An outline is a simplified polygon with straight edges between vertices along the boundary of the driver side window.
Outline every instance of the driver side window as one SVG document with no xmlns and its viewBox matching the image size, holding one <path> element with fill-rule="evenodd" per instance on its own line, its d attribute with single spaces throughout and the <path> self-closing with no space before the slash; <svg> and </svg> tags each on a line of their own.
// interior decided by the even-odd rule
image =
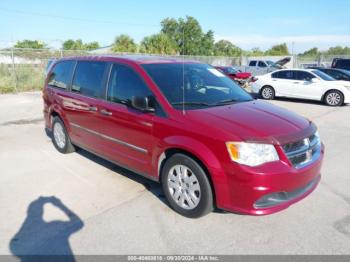
<svg viewBox="0 0 350 262">
<path fill-rule="evenodd" d="M 141 78 L 134 70 L 127 66 L 114 64 L 110 74 L 110 80 L 109 78 L 107 98 L 108 101 L 125 104 L 129 104 L 133 96 L 138 97 L 143 97 L 153 95 L 149 89 Z"/>
</svg>

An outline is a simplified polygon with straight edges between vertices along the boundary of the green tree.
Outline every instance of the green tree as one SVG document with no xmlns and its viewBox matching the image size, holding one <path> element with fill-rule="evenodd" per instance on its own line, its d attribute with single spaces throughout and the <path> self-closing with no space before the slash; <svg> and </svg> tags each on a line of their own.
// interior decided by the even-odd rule
<svg viewBox="0 0 350 262">
<path fill-rule="evenodd" d="M 84 44 L 84 48 L 87 50 L 92 50 L 100 48 L 100 46 L 98 42 L 97 41 L 93 41 L 95 42 L 92 42 Z"/>
<path fill-rule="evenodd" d="M 248 56 L 264 56 L 265 54 L 262 50 L 257 47 L 253 48 L 249 51 L 245 51 L 244 54 Z"/>
<path fill-rule="evenodd" d="M 214 45 L 213 32 L 209 30 L 207 33 L 203 33 L 202 29 L 198 21 L 194 18 L 190 16 L 187 16 L 186 19 L 180 18 L 177 20 L 173 18 L 167 18 L 162 21 L 161 24 L 162 27 L 161 32 L 167 35 L 171 40 L 175 42 L 177 47 L 177 51 L 182 55 L 198 55 L 211 54 L 213 51 L 213 43 Z M 203 47 L 206 46 L 207 48 Z"/>
<path fill-rule="evenodd" d="M 312 48 L 308 50 L 307 49 L 304 53 L 300 54 L 300 56 L 307 57 L 315 57 L 319 55 L 320 53 L 317 47 L 313 47 L 315 48 Z"/>
<path fill-rule="evenodd" d="M 202 36 L 200 49 L 199 50 L 199 54 L 202 55 L 206 56 L 210 56 L 214 55 L 214 41 L 215 43 L 214 36 L 214 32 L 211 30 L 210 30 Z"/>
<path fill-rule="evenodd" d="M 270 49 L 265 52 L 265 55 L 278 56 L 289 55 L 289 51 L 286 43 L 282 43 L 284 44 L 280 44 L 272 46 Z"/>
<path fill-rule="evenodd" d="M 177 52 L 177 50 L 175 42 L 168 37 L 169 36 L 163 33 L 159 33 L 159 34 L 152 35 L 144 38 L 141 42 L 140 45 L 140 52 L 144 53 L 170 55 L 175 55 Z"/>
<path fill-rule="evenodd" d="M 40 49 L 45 49 L 47 48 L 47 44 L 41 41 L 37 40 L 25 40 L 21 41 L 17 41 L 17 43 L 13 46 L 16 48 L 23 48 Z"/>
<path fill-rule="evenodd" d="M 331 47 L 324 53 L 327 55 L 350 55 L 350 47 L 346 47 L 336 46 L 335 47 Z"/>
<path fill-rule="evenodd" d="M 123 34 L 120 35 L 116 37 L 112 50 L 114 52 L 128 52 L 132 53 L 137 51 L 137 46 L 134 41 L 130 36 Z"/>
<path fill-rule="evenodd" d="M 214 54 L 217 56 L 227 56 L 236 57 L 241 55 L 242 54 L 242 50 L 238 47 L 231 43 L 230 41 L 226 40 L 221 40 L 217 42 L 216 41 L 214 48 Z"/>
<path fill-rule="evenodd" d="M 66 40 L 63 44 L 63 49 L 66 50 L 91 50 L 96 49 L 100 47 L 98 42 L 95 42 L 85 43 L 85 45 L 81 39 L 76 40 L 68 39 L 70 40 Z"/>
</svg>

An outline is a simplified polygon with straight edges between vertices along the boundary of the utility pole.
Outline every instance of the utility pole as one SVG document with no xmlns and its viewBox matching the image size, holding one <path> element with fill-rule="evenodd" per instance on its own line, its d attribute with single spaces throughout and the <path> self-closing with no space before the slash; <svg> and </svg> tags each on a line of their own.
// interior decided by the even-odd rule
<svg viewBox="0 0 350 262">
<path fill-rule="evenodd" d="M 18 93 L 18 81 L 15 65 L 14 49 L 13 44 L 11 48 L 11 52 L 12 68 L 14 76 L 14 89 L 15 93 Z"/>
</svg>

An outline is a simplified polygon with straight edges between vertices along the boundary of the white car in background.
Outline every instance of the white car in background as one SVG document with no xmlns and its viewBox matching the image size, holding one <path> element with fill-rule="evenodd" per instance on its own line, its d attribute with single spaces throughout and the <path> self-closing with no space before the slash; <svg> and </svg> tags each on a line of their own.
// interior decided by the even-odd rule
<svg viewBox="0 0 350 262">
<path fill-rule="evenodd" d="M 350 83 L 347 81 L 338 81 L 326 74 L 318 70 L 312 69 L 283 69 L 285 70 L 280 70 L 264 75 L 253 78 L 252 89 L 252 93 L 259 94 L 265 99 L 272 99 L 276 96 L 323 101 L 325 103 L 330 106 L 339 106 L 345 103 L 350 103 Z"/>
</svg>

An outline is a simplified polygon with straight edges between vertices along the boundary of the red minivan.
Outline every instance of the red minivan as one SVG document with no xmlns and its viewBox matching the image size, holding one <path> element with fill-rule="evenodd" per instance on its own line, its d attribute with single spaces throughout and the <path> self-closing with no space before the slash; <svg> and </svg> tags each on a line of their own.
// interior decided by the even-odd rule
<svg viewBox="0 0 350 262">
<path fill-rule="evenodd" d="M 255 100 L 245 91 L 219 71 L 207 64 L 165 58 L 138 56 L 95 56 L 66 58 L 55 61 L 48 74 L 43 93 L 46 126 L 52 133 L 53 144 L 60 153 L 71 153 L 77 148 L 82 148 L 114 163 L 160 183 L 171 207 L 180 214 L 194 218 L 208 214 L 215 206 L 224 210 L 254 215 L 270 214 L 286 208 L 305 197 L 315 189 L 320 180 L 320 172 L 324 150 L 315 125 L 310 121 L 291 112 L 263 101 Z"/>
</svg>

